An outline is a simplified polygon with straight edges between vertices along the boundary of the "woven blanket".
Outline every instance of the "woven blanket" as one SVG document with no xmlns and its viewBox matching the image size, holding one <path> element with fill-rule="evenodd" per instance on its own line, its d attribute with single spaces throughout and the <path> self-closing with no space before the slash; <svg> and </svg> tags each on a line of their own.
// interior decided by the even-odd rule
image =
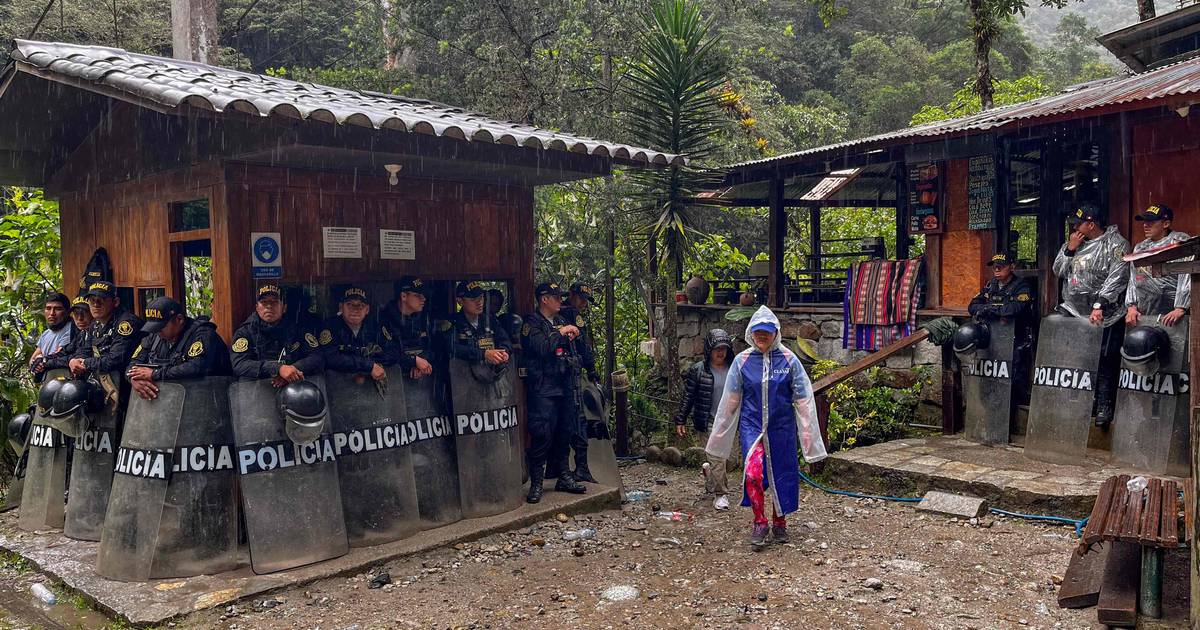
<svg viewBox="0 0 1200 630">
<path fill-rule="evenodd" d="M 875 351 L 899 340 L 916 330 L 916 312 L 923 299 L 924 283 L 921 258 L 911 260 L 891 261 L 876 260 L 851 265 L 848 271 L 848 279 L 844 302 L 843 348 L 859 350 Z"/>
</svg>

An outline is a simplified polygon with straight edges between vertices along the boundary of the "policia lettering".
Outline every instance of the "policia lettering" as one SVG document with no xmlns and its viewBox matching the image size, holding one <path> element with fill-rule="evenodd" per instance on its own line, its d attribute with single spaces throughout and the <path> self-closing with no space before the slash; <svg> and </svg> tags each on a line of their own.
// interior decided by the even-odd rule
<svg viewBox="0 0 1200 630">
<path fill-rule="evenodd" d="M 1095 378 L 1094 372 L 1073 368 L 1045 367 L 1036 367 L 1033 381 L 1034 385 L 1089 391 L 1093 391 Z"/>
<path fill-rule="evenodd" d="M 1009 362 L 1005 360 L 993 359 L 979 359 L 973 363 L 963 365 L 964 373 L 968 375 L 1002 379 L 1006 379 L 1010 378 L 1010 371 Z"/>
<path fill-rule="evenodd" d="M 198 445 L 163 450 L 127 448 L 123 447 L 118 450 L 115 472 L 128 475 L 160 479 L 168 479 L 172 474 L 229 470 L 234 468 L 234 451 L 231 445 Z"/>
<path fill-rule="evenodd" d="M 496 409 L 468 414 L 460 414 L 456 415 L 457 435 L 474 435 L 483 433 L 508 429 L 516 426 L 518 421 L 518 414 L 516 405 L 504 408 Z"/>
<path fill-rule="evenodd" d="M 454 433 L 448 416 L 432 416 L 426 418 L 380 425 L 368 429 L 340 432 L 322 436 L 312 443 L 301 446 L 289 440 L 282 440 L 241 446 L 237 450 L 239 472 L 244 475 L 301 465 L 307 465 L 330 461 L 343 457 L 409 446 L 425 440 L 448 437 Z M 516 411 L 514 406 L 511 411 L 512 423 L 507 426 L 515 425 Z"/>
<path fill-rule="evenodd" d="M 1190 376 L 1186 373 L 1173 374 L 1160 372 L 1153 375 L 1140 375 L 1128 369 L 1122 369 L 1120 373 L 1119 387 L 1123 389 L 1152 393 L 1162 395 L 1180 395 L 1188 393 L 1190 389 Z"/>
</svg>

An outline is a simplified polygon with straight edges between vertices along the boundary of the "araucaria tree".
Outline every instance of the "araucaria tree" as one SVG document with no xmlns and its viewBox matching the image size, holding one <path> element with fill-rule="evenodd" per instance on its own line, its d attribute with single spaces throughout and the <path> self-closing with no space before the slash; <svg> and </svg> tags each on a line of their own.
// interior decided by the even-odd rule
<svg viewBox="0 0 1200 630">
<path fill-rule="evenodd" d="M 664 326 L 658 338 L 666 343 L 665 356 L 669 398 L 679 401 L 681 390 L 678 355 L 677 310 L 673 296 L 689 246 L 689 237 L 694 228 L 694 198 L 719 175 L 702 167 L 713 154 L 725 117 L 719 106 L 719 89 L 726 82 L 727 66 L 712 20 L 702 18 L 698 4 L 692 0 L 661 0 L 644 16 L 643 27 L 637 41 L 636 56 L 629 71 L 626 91 L 631 105 L 627 114 L 634 136 L 640 142 L 687 157 L 687 163 L 632 174 L 638 186 L 638 209 L 645 215 L 644 230 L 658 257 L 657 281 L 664 308 Z"/>
</svg>

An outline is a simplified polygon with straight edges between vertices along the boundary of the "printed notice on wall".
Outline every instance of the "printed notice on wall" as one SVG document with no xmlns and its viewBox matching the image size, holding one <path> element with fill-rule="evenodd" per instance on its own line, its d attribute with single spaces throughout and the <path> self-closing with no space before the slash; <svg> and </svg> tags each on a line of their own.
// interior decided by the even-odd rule
<svg viewBox="0 0 1200 630">
<path fill-rule="evenodd" d="M 357 227 L 322 227 L 324 258 L 362 258 L 362 250 L 361 229 Z"/>
<path fill-rule="evenodd" d="M 401 230 L 380 229 L 380 258 L 386 260 L 415 260 L 415 231 Z"/>
<path fill-rule="evenodd" d="M 968 181 L 967 185 L 968 207 L 968 229 L 975 230 L 994 229 L 994 206 L 996 177 L 994 160 L 991 155 L 970 157 L 968 164 Z"/>
</svg>

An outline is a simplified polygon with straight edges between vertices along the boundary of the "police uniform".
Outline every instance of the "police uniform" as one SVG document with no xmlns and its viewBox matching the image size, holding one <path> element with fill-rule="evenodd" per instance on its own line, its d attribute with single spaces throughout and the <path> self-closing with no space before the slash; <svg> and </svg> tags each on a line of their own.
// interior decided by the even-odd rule
<svg viewBox="0 0 1200 630">
<path fill-rule="evenodd" d="M 454 315 L 450 322 L 449 331 L 449 348 L 450 356 L 472 363 L 484 362 L 484 354 L 486 350 L 493 349 L 511 351 L 512 346 L 507 332 L 496 317 L 482 312 L 476 323 L 472 324 L 461 310 Z M 476 299 L 483 296 L 484 290 L 478 282 L 459 282 L 456 288 L 456 298 Z"/>
<path fill-rule="evenodd" d="M 1035 292 L 1028 280 L 1014 275 L 1003 286 L 998 279 L 993 277 L 971 301 L 968 307 L 970 315 L 981 321 L 996 320 L 1007 320 L 1014 322 L 1014 387 L 1022 401 L 1028 396 L 1029 368 L 1032 364 L 1034 342 Z M 993 255 L 987 266 L 1014 265 L 1015 261 L 1006 252 Z"/>
<path fill-rule="evenodd" d="M 240 328 L 235 331 L 230 349 L 233 374 L 244 379 L 272 378 L 278 376 L 280 367 L 284 365 L 291 365 L 305 373 L 319 373 L 324 367 L 323 357 L 318 350 L 319 345 L 317 335 L 311 332 L 302 332 L 298 325 L 288 322 L 286 318 L 274 325 L 264 322 L 256 312 L 250 315 Z M 257 292 L 256 300 L 271 296 L 280 298 L 282 294 L 278 285 L 263 285 Z"/>
<path fill-rule="evenodd" d="M 573 342 L 574 348 L 579 357 L 581 366 L 592 382 L 599 383 L 599 376 L 596 371 L 593 332 L 588 318 L 577 310 L 565 300 L 559 314 L 566 323 L 576 326 L 580 331 L 580 336 Z M 576 468 L 573 473 L 577 480 L 592 483 L 597 483 L 591 474 L 588 464 L 587 454 L 589 431 L 582 415 L 582 405 L 577 410 L 579 417 L 579 424 L 570 442 L 570 447 L 574 451 Z M 578 295 L 590 303 L 594 302 L 591 287 L 580 283 L 571 284 L 569 294 Z M 548 474 L 552 477 L 555 471 L 551 470 Z"/>
<path fill-rule="evenodd" d="M 1167 275 L 1155 277 L 1147 266 L 1140 267 L 1130 264 L 1130 276 L 1125 298 L 1126 307 L 1135 306 L 1140 315 L 1153 317 L 1166 314 L 1177 308 L 1187 311 L 1190 307 L 1191 274 Z M 1186 233 L 1170 230 L 1163 238 L 1156 240 L 1145 239 L 1134 247 L 1134 254 L 1162 248 L 1190 239 Z M 1173 210 L 1164 204 L 1151 206 L 1134 218 L 1140 221 L 1173 220 Z"/>
<path fill-rule="evenodd" d="M 414 276 L 405 276 L 396 284 L 396 297 L 384 310 L 380 318 L 382 324 L 389 334 L 398 340 L 401 351 L 398 364 L 407 372 L 416 367 L 416 358 L 420 356 L 436 368 L 440 363 L 433 325 L 427 311 L 423 310 L 410 315 L 403 315 L 397 305 L 403 293 L 410 292 L 425 294 L 426 290 L 422 280 Z M 440 322 L 441 332 L 448 332 L 450 327 L 449 322 Z"/>
<path fill-rule="evenodd" d="M 555 489 L 578 493 L 585 491 L 568 471 L 568 447 L 579 428 L 578 381 L 581 361 L 572 342 L 558 331 L 569 323 L 559 313 L 548 319 L 539 308 L 526 318 L 522 333 L 522 366 L 524 370 L 529 418 L 530 445 L 527 455 L 531 481 L 529 503 L 540 501 L 542 482 L 547 471 L 559 473 Z M 545 283 L 538 286 L 535 292 L 540 306 L 542 296 L 562 296 L 557 284 Z"/>
<path fill-rule="evenodd" d="M 153 368 L 151 379 L 157 381 L 202 378 L 208 376 L 224 376 L 232 373 L 228 348 L 216 331 L 216 326 L 206 318 L 184 317 L 184 326 L 175 342 L 164 339 L 157 333 L 177 315 L 184 315 L 182 304 L 168 297 L 160 297 L 151 302 L 144 311 L 145 323 L 141 331 L 147 334 L 134 351 L 131 361 L 132 365 L 145 365 Z"/>
<path fill-rule="evenodd" d="M 103 375 L 113 372 L 123 372 L 142 337 L 142 322 L 137 316 L 118 307 L 112 313 L 107 322 L 97 321 L 74 338 L 69 346 L 60 353 L 46 359 L 46 369 L 68 368 L 70 359 L 81 358 L 88 373 Z M 116 289 L 112 282 L 102 280 L 89 283 L 85 296 L 107 298 L 116 297 Z"/>
<path fill-rule="evenodd" d="M 384 367 L 397 364 L 401 353 L 399 340 L 386 328 L 379 324 L 378 320 L 369 316 L 364 319 L 358 331 L 353 331 L 340 315 L 327 320 L 319 335 L 319 348 L 324 357 L 326 369 L 350 373 L 370 373 L 376 363 Z M 340 302 L 359 301 L 369 305 L 368 293 L 362 287 L 352 286 L 343 291 Z"/>
</svg>

